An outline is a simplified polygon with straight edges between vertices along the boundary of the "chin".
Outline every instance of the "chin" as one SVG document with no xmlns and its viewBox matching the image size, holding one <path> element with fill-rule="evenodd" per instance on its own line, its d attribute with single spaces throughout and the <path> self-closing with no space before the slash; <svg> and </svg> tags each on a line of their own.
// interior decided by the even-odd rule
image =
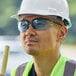
<svg viewBox="0 0 76 76">
<path fill-rule="evenodd" d="M 28 48 L 25 50 L 26 53 L 33 56 L 38 54 L 38 51 L 34 49 L 30 48 L 32 49 Z"/>
</svg>

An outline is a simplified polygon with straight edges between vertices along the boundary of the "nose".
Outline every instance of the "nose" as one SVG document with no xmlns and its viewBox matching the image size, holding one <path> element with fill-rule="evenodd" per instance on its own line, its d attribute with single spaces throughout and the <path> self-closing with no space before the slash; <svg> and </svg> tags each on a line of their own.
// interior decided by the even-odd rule
<svg viewBox="0 0 76 76">
<path fill-rule="evenodd" d="M 29 35 L 35 36 L 37 33 L 35 29 L 31 26 L 31 25 L 30 23 L 28 30 L 25 32 L 26 36 L 31 36 Z"/>
</svg>

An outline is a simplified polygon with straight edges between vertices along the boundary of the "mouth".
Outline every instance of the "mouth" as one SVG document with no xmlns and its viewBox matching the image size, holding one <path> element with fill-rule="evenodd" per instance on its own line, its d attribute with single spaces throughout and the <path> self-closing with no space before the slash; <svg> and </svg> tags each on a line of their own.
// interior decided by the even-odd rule
<svg viewBox="0 0 76 76">
<path fill-rule="evenodd" d="M 31 46 L 31 45 L 35 45 L 40 41 L 36 39 L 28 39 L 25 41 L 26 45 Z"/>
</svg>

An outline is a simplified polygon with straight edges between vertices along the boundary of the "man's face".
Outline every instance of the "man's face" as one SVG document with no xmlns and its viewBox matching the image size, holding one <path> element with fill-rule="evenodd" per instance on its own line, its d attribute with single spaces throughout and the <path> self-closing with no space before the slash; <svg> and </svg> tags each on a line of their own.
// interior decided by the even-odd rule
<svg viewBox="0 0 76 76">
<path fill-rule="evenodd" d="M 44 30 L 37 30 L 32 27 L 31 24 L 30 24 L 28 29 L 24 32 L 21 32 L 20 34 L 22 42 L 22 46 L 23 44 L 24 49 L 28 54 L 35 55 L 41 54 L 46 53 L 44 54 L 49 53 L 56 49 L 57 45 L 57 41 L 58 37 L 57 38 L 58 34 L 59 28 L 56 24 L 52 23 L 50 23 L 50 28 L 48 28 Z M 37 16 L 27 16 L 22 19 L 31 21 L 35 18 L 40 18 L 38 17 L 47 18 L 49 17 Z"/>
</svg>

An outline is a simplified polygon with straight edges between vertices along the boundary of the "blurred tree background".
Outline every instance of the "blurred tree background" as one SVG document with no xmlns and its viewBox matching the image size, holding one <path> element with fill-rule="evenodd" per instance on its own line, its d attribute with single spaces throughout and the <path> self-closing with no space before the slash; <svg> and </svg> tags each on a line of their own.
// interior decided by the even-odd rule
<svg viewBox="0 0 76 76">
<path fill-rule="evenodd" d="M 19 35 L 19 32 L 17 28 L 17 21 L 16 20 L 11 18 L 12 15 L 17 13 L 17 12 L 19 9 L 20 3 L 21 5 L 21 0 L 0 0 L 0 35 L 11 35 L 9 36 L 14 35 Z M 64 42 L 64 43 L 71 44 L 76 44 L 76 0 L 68 0 L 70 9 L 70 16 L 72 24 L 73 25 L 69 30 L 67 37 Z"/>
</svg>

